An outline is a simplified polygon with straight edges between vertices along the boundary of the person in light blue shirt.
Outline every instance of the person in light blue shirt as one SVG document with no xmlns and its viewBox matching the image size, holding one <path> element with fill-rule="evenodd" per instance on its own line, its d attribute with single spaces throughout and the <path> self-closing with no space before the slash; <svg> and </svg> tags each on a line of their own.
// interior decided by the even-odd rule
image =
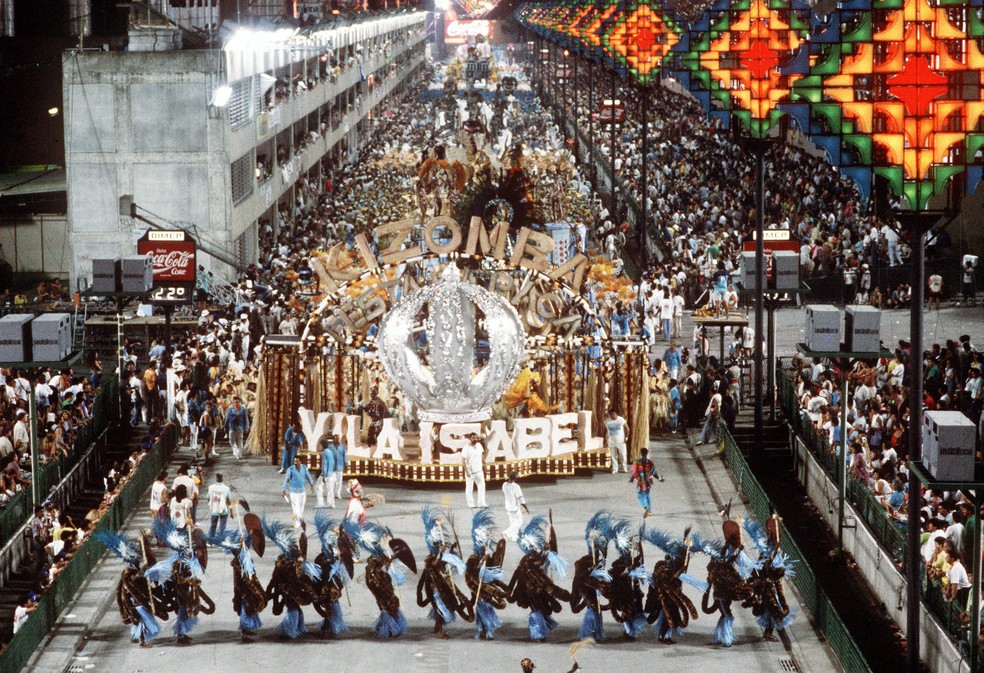
<svg viewBox="0 0 984 673">
<path fill-rule="evenodd" d="M 335 453 L 336 449 L 332 436 L 325 434 L 320 441 L 321 457 L 320 474 L 315 491 L 316 492 L 318 508 L 335 507 L 335 481 L 336 477 L 335 466 Z"/>
<path fill-rule="evenodd" d="M 676 379 L 672 378 L 669 381 L 669 422 L 671 432 L 677 431 L 679 424 L 679 413 L 682 407 L 682 401 L 680 392 L 678 388 Z"/>
<path fill-rule="evenodd" d="M 679 379 L 679 374 L 682 367 L 682 357 L 680 351 L 677 349 L 674 341 L 670 341 L 669 347 L 664 351 L 663 358 L 667 371 L 667 374 L 670 379 Z"/>
<path fill-rule="evenodd" d="M 295 421 L 287 430 L 284 437 L 284 448 L 282 452 L 280 474 L 284 474 L 292 464 L 299 450 L 303 440 L 303 435 L 299 421 Z"/>
<path fill-rule="evenodd" d="M 306 466 L 301 463 L 300 457 L 295 455 L 292 466 L 287 470 L 282 488 L 282 494 L 290 503 L 292 510 L 292 517 L 295 527 L 300 527 L 303 517 L 306 499 L 305 483 L 310 484 L 313 492 L 315 484 Z"/>
<path fill-rule="evenodd" d="M 335 498 L 342 498 L 342 487 L 344 470 L 348 467 L 349 463 L 347 456 L 347 446 L 337 435 L 333 435 L 333 441 L 335 448 L 335 461 L 334 465 L 335 477 L 334 483 L 335 491 Z"/>
</svg>

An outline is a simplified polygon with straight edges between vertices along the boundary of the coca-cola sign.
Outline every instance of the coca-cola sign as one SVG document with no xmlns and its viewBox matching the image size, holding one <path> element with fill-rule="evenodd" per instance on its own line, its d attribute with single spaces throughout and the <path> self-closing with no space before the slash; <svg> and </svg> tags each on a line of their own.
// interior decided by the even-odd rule
<svg viewBox="0 0 984 673">
<path fill-rule="evenodd" d="M 196 243 L 190 235 L 181 230 L 148 230 L 137 242 L 137 253 L 141 255 L 151 254 L 153 258 L 153 278 L 155 287 L 165 284 L 184 283 L 194 283 L 196 278 Z"/>
<path fill-rule="evenodd" d="M 493 38 L 493 26 L 494 22 L 487 20 L 452 20 L 446 25 L 445 36 L 445 43 L 450 44 L 464 44 L 470 38 L 480 36 L 489 41 Z"/>
</svg>

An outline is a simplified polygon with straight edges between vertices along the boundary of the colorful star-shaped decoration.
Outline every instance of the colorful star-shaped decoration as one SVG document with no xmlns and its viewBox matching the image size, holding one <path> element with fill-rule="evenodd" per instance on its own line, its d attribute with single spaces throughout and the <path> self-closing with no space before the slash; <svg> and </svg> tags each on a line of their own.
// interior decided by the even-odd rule
<svg viewBox="0 0 984 673">
<path fill-rule="evenodd" d="M 679 42 L 681 30 L 672 19 L 664 14 L 661 4 L 653 0 L 636 0 L 617 13 L 607 26 L 602 27 L 601 44 L 618 69 L 642 84 L 647 84 L 657 75 L 668 52 Z"/>
<path fill-rule="evenodd" d="M 979 41 L 971 38 L 962 26 L 970 25 L 971 7 L 935 7 L 927 0 L 903 0 L 876 25 L 869 40 L 843 44 L 826 51 L 822 70 L 838 69 L 821 80 L 819 95 L 839 103 L 845 123 L 846 136 L 859 147 L 869 146 L 868 155 L 874 173 L 887 179 L 894 193 L 906 195 L 911 208 L 923 209 L 932 196 L 942 192 L 948 179 L 961 171 L 973 159 L 965 154 L 984 143 L 983 134 L 973 133 L 984 111 L 984 59 Z"/>
</svg>

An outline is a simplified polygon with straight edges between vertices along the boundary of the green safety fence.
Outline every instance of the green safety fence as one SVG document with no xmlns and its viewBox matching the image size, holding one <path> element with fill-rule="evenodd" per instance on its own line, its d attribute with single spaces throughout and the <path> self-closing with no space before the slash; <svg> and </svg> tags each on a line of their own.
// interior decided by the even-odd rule
<svg viewBox="0 0 984 673">
<path fill-rule="evenodd" d="M 792 580 L 818 627 L 823 633 L 846 673 L 870 673 L 871 669 L 852 635 L 844 624 L 837 611 L 823 590 L 787 527 L 780 522 L 784 551 L 795 564 L 795 573 Z M 755 516 L 763 522 L 771 515 L 770 501 L 764 490 L 752 472 L 737 443 L 723 423 L 718 423 L 717 433 L 725 448 L 725 457 L 741 491 L 750 504 Z"/>
<path fill-rule="evenodd" d="M 860 517 L 867 525 L 871 532 L 896 563 L 905 563 L 906 535 L 904 525 L 892 518 L 866 485 L 848 476 L 846 500 L 852 504 Z M 839 477 L 837 470 L 838 457 L 830 447 L 827 439 L 818 432 L 812 422 L 804 418 L 787 372 L 778 368 L 776 373 L 781 407 L 783 412 L 796 434 L 823 469 L 829 478 L 836 484 Z"/>
<path fill-rule="evenodd" d="M 848 477 L 846 500 L 851 503 L 860 518 L 882 547 L 901 568 L 904 574 L 908 545 L 906 530 L 907 523 L 897 521 L 891 517 L 867 486 L 855 479 Z M 788 422 L 797 435 L 833 482 L 837 482 L 836 457 L 830 449 L 826 439 L 818 434 L 813 424 L 803 418 L 791 380 L 785 370 L 779 368 L 776 372 L 780 404 Z M 923 602 L 953 638 L 967 640 L 968 630 L 963 618 L 965 610 L 944 598 L 939 583 L 927 580 L 924 569 L 920 569 Z"/>
<path fill-rule="evenodd" d="M 107 376 L 98 389 L 92 407 L 89 422 L 77 428 L 77 436 L 67 456 L 53 462 L 41 466 L 37 474 L 32 477 L 42 498 L 48 497 L 54 489 L 74 467 L 87 458 L 89 454 L 96 446 L 95 440 L 107 429 L 110 419 L 118 416 L 119 397 L 116 377 Z M 27 487 L 13 497 L 0 512 L 0 548 L 27 522 L 33 513 L 32 488 Z"/>
<path fill-rule="evenodd" d="M 140 504 L 144 494 L 164 467 L 178 445 L 179 429 L 172 423 L 164 428 L 158 441 L 113 501 L 109 509 L 89 533 L 83 543 L 58 576 L 53 585 L 41 595 L 36 611 L 30 615 L 10 641 L 6 650 L 0 656 L 0 670 L 4 673 L 17 673 L 25 666 L 36 649 L 56 622 L 60 614 L 73 599 L 85 580 L 102 557 L 106 547 L 90 536 L 95 532 L 120 530 L 131 512 Z"/>
</svg>

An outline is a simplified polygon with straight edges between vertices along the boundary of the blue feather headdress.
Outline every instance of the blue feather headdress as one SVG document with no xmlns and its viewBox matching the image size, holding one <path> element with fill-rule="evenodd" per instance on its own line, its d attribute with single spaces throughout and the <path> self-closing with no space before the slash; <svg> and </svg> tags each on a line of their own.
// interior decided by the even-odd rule
<svg viewBox="0 0 984 673">
<path fill-rule="evenodd" d="M 182 564 L 186 566 L 194 578 L 201 580 L 204 576 L 204 570 L 193 552 L 188 532 L 179 530 L 172 520 L 168 519 L 155 519 L 152 524 L 152 531 L 159 541 L 174 552 L 144 572 L 144 576 L 151 581 L 158 582 L 166 582 L 170 580 L 174 571 L 175 564 Z"/>
<path fill-rule="evenodd" d="M 214 536 L 205 536 L 208 544 L 218 547 L 228 554 L 236 555 L 240 564 L 243 577 L 248 577 L 256 573 L 250 551 L 251 545 L 251 537 L 247 532 L 245 543 L 242 534 L 239 530 L 227 530 L 223 534 Z"/>
<path fill-rule="evenodd" d="M 382 542 L 384 538 L 392 537 L 390 529 L 379 524 L 366 520 L 359 527 L 354 539 L 356 540 L 359 546 L 372 556 L 379 557 L 388 555 L 388 549 L 384 546 Z"/>
<path fill-rule="evenodd" d="M 322 508 L 316 511 L 314 523 L 321 544 L 323 552 L 328 559 L 333 559 L 337 556 L 335 549 L 337 544 L 339 523 L 330 518 Z"/>
<path fill-rule="evenodd" d="M 642 537 L 668 555 L 682 560 L 686 553 L 687 549 L 686 543 L 678 538 L 675 538 L 665 531 L 658 529 L 648 529 L 644 527 L 642 531 Z"/>
<path fill-rule="evenodd" d="M 538 554 L 542 554 L 546 548 L 547 542 L 547 530 L 548 522 L 546 516 L 542 515 L 535 515 L 519 533 L 517 539 L 517 544 L 524 555 Z"/>
<path fill-rule="evenodd" d="M 212 546 L 222 549 L 225 553 L 232 554 L 238 552 L 242 545 L 242 538 L 238 530 L 226 530 L 224 533 L 213 536 L 205 536 L 207 543 Z"/>
<path fill-rule="evenodd" d="M 439 507 L 428 505 L 422 508 L 421 515 L 424 527 L 424 537 L 429 553 L 433 555 L 441 552 L 442 548 L 447 548 L 451 546 L 452 535 L 447 525 L 447 516 Z"/>
<path fill-rule="evenodd" d="M 496 543 L 497 528 L 491 510 L 485 508 L 477 510 L 473 516 L 471 536 L 473 544 L 473 552 L 477 555 L 483 555 L 487 549 Z"/>
<path fill-rule="evenodd" d="M 743 526 L 759 553 L 763 555 L 767 555 L 771 553 L 772 548 L 768 540 L 768 535 L 763 525 L 754 519 L 746 518 L 743 522 Z"/>
<path fill-rule="evenodd" d="M 631 557 L 633 552 L 633 541 L 636 535 L 634 524 L 626 519 L 611 522 L 610 529 L 611 540 L 614 544 L 616 550 L 624 560 Z"/>
<path fill-rule="evenodd" d="M 261 519 L 262 528 L 265 534 L 281 551 L 281 555 L 285 556 L 291 559 L 296 559 L 300 552 L 298 542 L 295 533 L 295 529 L 292 525 L 279 521 L 267 521 L 264 515 Z"/>
<path fill-rule="evenodd" d="M 159 541 L 173 551 L 181 553 L 189 553 L 191 545 L 187 531 L 180 531 L 175 524 L 170 518 L 162 519 L 155 518 L 152 524 L 152 531 Z"/>
<path fill-rule="evenodd" d="M 105 531 L 94 533 L 93 537 L 100 542 L 111 552 L 130 566 L 136 568 L 140 566 L 142 558 L 142 554 L 139 541 L 135 540 L 129 540 L 119 534 Z"/>
<path fill-rule="evenodd" d="M 722 556 L 722 551 L 724 547 L 724 541 L 720 539 L 706 539 L 698 533 L 691 534 L 691 553 L 701 553 L 713 558 L 720 559 Z"/>
<path fill-rule="evenodd" d="M 614 519 L 612 514 L 606 511 L 602 510 L 593 515 L 586 524 L 585 533 L 585 542 L 589 552 L 596 557 L 605 557 L 607 554 L 607 547 L 613 535 L 613 531 Z"/>
</svg>

